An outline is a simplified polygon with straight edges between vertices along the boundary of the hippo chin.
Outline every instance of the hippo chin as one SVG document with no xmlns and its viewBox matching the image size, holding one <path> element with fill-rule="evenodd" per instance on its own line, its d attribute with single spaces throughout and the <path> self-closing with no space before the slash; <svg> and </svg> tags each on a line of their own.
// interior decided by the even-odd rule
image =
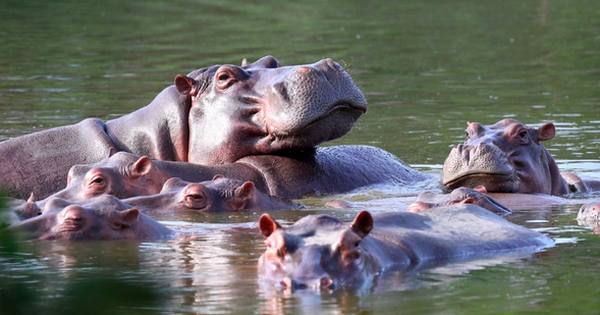
<svg viewBox="0 0 600 315">
<path fill-rule="evenodd" d="M 551 195 L 563 195 L 574 192 L 585 192 L 600 188 L 599 181 L 583 180 L 573 173 L 561 173 L 553 158 L 540 142 L 552 139 L 555 135 L 555 126 L 551 123 L 546 123 L 537 128 L 533 128 L 513 119 L 504 119 L 492 125 L 485 126 L 479 123 L 468 123 L 467 138 L 464 143 L 460 144 L 453 148 L 444 164 L 442 178 L 442 183 L 446 188 L 451 189 L 463 186 L 471 188 L 483 186 L 490 192 L 522 193 L 531 194 L 535 193 Z"/>
<path fill-rule="evenodd" d="M 312 153 L 318 144 L 338 138 L 349 132 L 357 119 L 368 110 L 366 99 L 347 73 L 331 59 L 325 59 L 312 64 L 282 67 L 277 59 L 266 56 L 251 64 L 245 62 L 241 65 L 215 65 L 177 76 L 173 85 L 166 88 L 148 105 L 130 114 L 105 122 L 98 119 L 87 119 L 75 125 L 59 127 L 0 142 L 0 187 L 24 200 L 32 192 L 40 199 L 64 187 L 67 172 L 72 165 L 95 163 L 107 157 L 112 150 L 128 152 L 161 160 L 178 161 L 215 165 L 231 163 L 247 157 L 262 155 L 304 155 Z"/>
<path fill-rule="evenodd" d="M 357 288 L 366 284 L 383 269 L 393 266 L 406 267 L 437 261 L 472 258 L 516 251 L 535 251 L 554 243 L 545 235 L 511 223 L 484 209 L 469 203 L 450 206 L 433 208 L 420 214 L 403 212 L 381 213 L 372 216 L 366 211 L 359 213 L 350 225 L 344 224 L 337 219 L 326 215 L 306 216 L 291 226 L 283 227 L 266 213 L 259 220 L 260 233 L 265 237 L 266 250 L 259 260 L 259 272 L 267 282 L 293 290 L 302 289 L 314 289 Z"/>
</svg>

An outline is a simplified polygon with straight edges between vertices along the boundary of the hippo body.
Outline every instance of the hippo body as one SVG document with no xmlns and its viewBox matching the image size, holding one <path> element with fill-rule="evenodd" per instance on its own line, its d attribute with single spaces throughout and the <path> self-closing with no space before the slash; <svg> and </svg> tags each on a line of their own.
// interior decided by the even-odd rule
<svg viewBox="0 0 600 315">
<path fill-rule="evenodd" d="M 261 212 L 277 210 L 296 209 L 303 208 L 300 204 L 288 200 L 267 195 L 256 188 L 252 182 L 228 178 L 223 178 L 218 175 L 212 180 L 199 183 L 190 183 L 175 177 L 168 180 L 159 194 L 148 196 L 142 196 L 124 199 L 123 202 L 132 206 L 149 215 L 160 213 L 172 213 L 182 211 L 217 212 L 240 212 L 244 211 Z"/>
<path fill-rule="evenodd" d="M 329 59 L 306 65 L 281 67 L 275 58 L 268 56 L 250 64 L 244 61 L 241 66 L 229 65 L 217 65 L 193 71 L 186 76 L 178 75 L 173 86 L 167 87 L 147 106 L 127 115 L 105 122 L 98 119 L 87 119 L 74 125 L 55 128 L 0 142 L 0 186 L 16 197 L 25 199 L 33 192 L 37 199 L 43 198 L 64 188 L 68 170 L 74 165 L 96 163 L 107 157 L 114 151 L 123 151 L 160 160 L 196 163 L 206 165 L 229 165 L 233 173 L 243 173 L 250 167 L 261 176 L 270 177 L 270 194 L 295 199 L 311 192 L 322 194 L 342 192 L 367 185 L 382 183 L 390 180 L 412 183 L 428 177 L 416 172 L 387 152 L 375 148 L 346 146 L 335 149 L 315 149 L 318 144 L 340 137 L 350 131 L 354 123 L 367 109 L 366 99 L 347 73 L 336 63 Z M 214 174 L 199 180 L 210 180 Z M 381 165 L 391 168 L 377 170 Z M 351 161 L 347 163 L 342 160 L 349 157 Z M 243 180 L 255 180 L 244 176 Z"/>
<path fill-rule="evenodd" d="M 555 128 L 552 123 L 546 123 L 537 128 L 533 128 L 513 119 L 504 119 L 492 125 L 485 126 L 478 123 L 468 123 L 467 138 L 464 143 L 458 145 L 452 149 L 444 164 L 442 178 L 442 184 L 450 190 L 462 186 L 472 188 L 484 186 L 489 192 L 558 195 L 558 196 L 576 192 L 583 193 L 600 189 L 600 181 L 594 180 L 584 180 L 572 173 L 561 173 L 553 158 L 540 142 L 554 138 Z"/>
<path fill-rule="evenodd" d="M 121 239 L 138 240 L 160 239 L 171 238 L 175 232 L 158 222 L 143 214 L 138 210 L 124 203 L 113 196 L 106 195 L 91 199 L 77 202 L 57 198 L 49 201 L 46 206 L 42 215 L 30 218 L 12 225 L 8 229 L 18 233 L 25 239 L 54 240 L 117 240 Z"/>
<path fill-rule="evenodd" d="M 359 213 L 349 227 L 335 218 L 323 215 L 305 217 L 289 227 L 282 227 L 266 213 L 259 220 L 259 229 L 266 238 L 266 250 L 259 260 L 259 271 L 268 282 L 293 289 L 312 288 L 321 289 L 343 287 L 353 288 L 361 286 L 384 268 L 403 266 L 407 267 L 437 261 L 480 257 L 518 251 L 535 251 L 554 243 L 545 235 L 511 223 L 485 209 L 469 204 L 460 204 L 451 206 L 433 208 L 419 214 L 404 212 L 379 213 L 373 216 L 365 211 Z"/>
</svg>

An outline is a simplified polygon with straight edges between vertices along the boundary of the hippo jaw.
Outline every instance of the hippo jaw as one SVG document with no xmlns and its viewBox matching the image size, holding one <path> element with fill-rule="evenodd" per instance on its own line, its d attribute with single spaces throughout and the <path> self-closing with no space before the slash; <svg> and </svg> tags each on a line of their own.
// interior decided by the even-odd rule
<svg viewBox="0 0 600 315">
<path fill-rule="evenodd" d="M 507 154 L 496 147 L 481 143 L 476 146 L 471 146 L 460 144 L 453 149 L 444 164 L 442 178 L 442 184 L 448 189 L 455 189 L 461 187 L 467 187 L 474 188 L 483 185 L 489 192 L 514 192 L 518 187 L 519 180 L 517 168 L 510 162 Z"/>
<path fill-rule="evenodd" d="M 179 75 L 175 82 L 178 92 L 190 95 L 192 104 L 189 116 L 189 141 L 188 161 L 212 165 L 230 163 L 251 155 L 274 154 L 285 151 L 314 149 L 318 144 L 341 137 L 350 131 L 356 121 L 367 109 L 366 99 L 347 73 L 336 63 L 328 58 L 310 65 L 280 67 L 278 61 L 274 57 L 267 56 L 249 65 L 238 66 L 232 65 L 214 66 L 198 74 L 194 72 L 185 77 Z"/>
</svg>

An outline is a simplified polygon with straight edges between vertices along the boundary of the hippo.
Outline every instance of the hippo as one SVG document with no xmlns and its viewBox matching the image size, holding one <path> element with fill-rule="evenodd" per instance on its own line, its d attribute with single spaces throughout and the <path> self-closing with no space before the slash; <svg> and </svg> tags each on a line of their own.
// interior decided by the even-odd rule
<svg viewBox="0 0 600 315">
<path fill-rule="evenodd" d="M 595 200 L 597 201 L 590 202 L 583 205 L 580 209 L 577 216 L 577 220 L 580 224 L 584 225 L 588 225 L 597 226 L 600 224 L 600 200 Z"/>
<path fill-rule="evenodd" d="M 277 59 L 267 55 L 253 63 L 243 62 L 241 66 L 228 64 L 205 67 L 185 75 L 176 75 L 173 85 L 164 89 L 150 104 L 124 116 L 108 121 L 92 118 L 86 119 L 74 125 L 59 127 L 7 140 L 0 144 L 0 187 L 10 192 L 12 196 L 25 199 L 32 191 L 37 198 L 43 198 L 65 187 L 67 174 L 72 165 L 96 163 L 107 157 L 111 151 L 123 151 L 160 160 L 197 163 L 209 166 L 233 164 L 233 169 L 251 169 L 256 175 L 265 176 L 270 185 L 281 182 L 282 187 L 291 183 L 294 194 L 343 192 L 372 184 L 391 182 L 412 183 L 430 178 L 412 169 L 388 152 L 370 147 L 341 146 L 334 149 L 316 149 L 318 144 L 341 137 L 349 132 L 358 118 L 367 111 L 367 102 L 364 96 L 341 66 L 328 58 L 312 64 L 282 67 Z"/>
<path fill-rule="evenodd" d="M 159 194 L 148 196 L 142 196 L 125 199 L 122 201 L 149 215 L 160 213 L 171 213 L 179 211 L 224 212 L 238 212 L 245 211 L 260 212 L 290 209 L 299 209 L 304 207 L 292 201 L 267 195 L 256 188 L 253 182 L 222 177 L 217 174 L 213 180 L 196 183 L 187 182 L 175 177 L 168 180 Z"/>
<path fill-rule="evenodd" d="M 472 188 L 482 185 L 490 192 L 507 193 L 541 194 L 562 196 L 571 193 L 583 193 L 600 189 L 600 181 L 594 180 L 584 180 L 574 174 L 565 172 L 561 173 L 553 158 L 540 142 L 552 139 L 555 135 L 555 126 L 552 122 L 545 123 L 537 128 L 530 127 L 514 119 L 504 119 L 494 124 L 486 126 L 476 122 L 468 124 L 466 131 L 467 135 L 465 142 L 454 147 L 451 151 L 443 166 L 442 183 L 447 189 L 453 189 L 462 186 Z"/>
<path fill-rule="evenodd" d="M 44 213 L 9 226 L 8 229 L 19 234 L 25 239 L 54 240 L 119 240 L 123 239 L 136 240 L 143 240 L 171 238 L 175 232 L 158 222 L 143 214 L 139 210 L 128 205 L 113 196 L 106 195 L 87 200 L 83 204 L 58 198 L 48 201 Z"/>
<path fill-rule="evenodd" d="M 474 189 L 463 187 L 455 189 L 449 194 L 442 195 L 431 191 L 426 191 L 419 194 L 416 201 L 409 205 L 407 212 L 421 212 L 436 207 L 462 203 L 463 204 L 474 204 L 498 215 L 504 215 L 511 214 L 513 211 L 485 193 L 487 193 L 486 187 L 480 186 Z"/>
<path fill-rule="evenodd" d="M 385 268 L 407 268 L 434 262 L 504 254 L 517 251 L 533 252 L 554 244 L 553 240 L 543 234 L 509 222 L 485 209 L 471 204 L 458 204 L 450 206 L 436 207 L 420 213 L 398 212 L 386 212 L 373 215 L 366 211 L 360 212 L 348 226 L 332 216 L 316 215 L 304 217 L 289 227 L 283 227 L 268 214 L 263 214 L 258 223 L 261 234 L 265 237 L 266 250 L 259 259 L 258 268 L 262 278 L 268 283 L 294 290 L 307 289 L 333 290 L 341 287 L 351 289 L 364 287 Z"/>
</svg>

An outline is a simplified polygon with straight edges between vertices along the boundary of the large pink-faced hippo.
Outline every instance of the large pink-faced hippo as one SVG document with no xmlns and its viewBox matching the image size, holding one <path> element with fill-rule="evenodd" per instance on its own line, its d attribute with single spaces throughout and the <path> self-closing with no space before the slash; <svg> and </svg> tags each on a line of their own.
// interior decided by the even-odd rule
<svg viewBox="0 0 600 315">
<path fill-rule="evenodd" d="M 365 211 L 358 214 L 350 225 L 344 224 L 337 219 L 326 215 L 317 215 L 304 217 L 291 226 L 283 227 L 267 214 L 263 214 L 259 221 L 259 228 L 266 241 L 266 250 L 259 260 L 259 272 L 268 282 L 292 289 L 312 288 L 327 289 L 342 287 L 353 288 L 362 286 L 385 268 L 417 265 L 439 260 L 462 259 L 470 257 L 497 255 L 513 251 L 535 251 L 554 243 L 545 235 L 511 223 L 485 209 L 469 204 L 462 204 L 430 209 L 419 214 L 404 212 L 379 213 L 373 216 Z"/>
<path fill-rule="evenodd" d="M 555 135 L 555 126 L 551 123 L 546 123 L 537 128 L 533 128 L 513 119 L 504 119 L 492 125 L 485 126 L 479 123 L 468 123 L 467 138 L 464 143 L 460 144 L 453 148 L 443 166 L 442 184 L 447 188 L 452 189 L 463 186 L 473 188 L 483 185 L 490 192 L 560 195 L 576 192 L 585 192 L 600 189 L 600 181 L 588 180 L 583 180 L 573 173 L 561 173 L 551 155 L 540 142 L 552 139 Z"/>
<path fill-rule="evenodd" d="M 340 137 L 350 131 L 354 123 L 367 109 L 366 99 L 347 73 L 331 59 L 325 59 L 313 64 L 281 67 L 278 60 L 268 55 L 251 64 L 243 61 L 242 66 L 228 65 L 215 65 L 175 77 L 175 84 L 166 88 L 148 105 L 132 113 L 107 122 L 97 119 L 87 119 L 75 125 L 60 127 L 0 142 L 0 186 L 19 198 L 26 199 L 32 191 L 39 200 L 65 187 L 68 169 L 73 165 L 95 163 L 107 157 L 112 150 L 128 152 L 161 160 L 189 162 L 207 165 L 226 165 L 232 163 L 234 169 L 250 170 L 257 176 L 264 176 L 267 184 L 275 189 L 286 186 L 291 195 L 269 194 L 294 198 L 311 192 L 318 193 L 344 192 L 362 186 L 390 181 L 410 183 L 430 178 L 415 171 L 387 152 L 371 147 L 344 146 L 332 148 L 316 149 L 318 144 Z"/>
<path fill-rule="evenodd" d="M 158 194 L 147 196 L 142 196 L 125 199 L 122 201 L 149 215 L 160 213 L 172 213 L 180 211 L 219 212 L 240 212 L 244 211 L 261 212 L 277 210 L 296 209 L 304 208 L 303 206 L 289 200 L 267 195 L 256 188 L 253 182 L 227 178 L 217 175 L 213 180 L 196 183 L 187 182 L 175 177 L 168 180 L 164 185 L 162 191 Z"/>
<path fill-rule="evenodd" d="M 143 214 L 138 210 L 122 202 L 113 196 L 106 195 L 81 202 L 76 202 L 59 199 L 50 200 L 46 205 L 45 212 L 41 215 L 11 225 L 8 229 L 18 233 L 25 239 L 56 240 L 111 240 L 124 239 L 141 240 L 170 238 L 176 233 L 158 222 Z"/>
</svg>

